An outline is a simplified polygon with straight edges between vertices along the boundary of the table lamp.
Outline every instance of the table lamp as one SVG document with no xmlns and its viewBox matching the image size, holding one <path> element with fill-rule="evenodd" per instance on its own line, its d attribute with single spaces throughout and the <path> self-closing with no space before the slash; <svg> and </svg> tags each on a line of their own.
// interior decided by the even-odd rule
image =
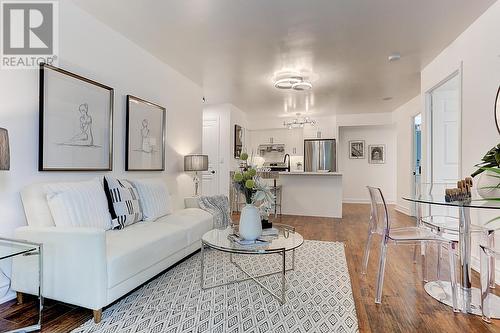
<svg viewBox="0 0 500 333">
<path fill-rule="evenodd" d="M 208 155 L 194 154 L 192 155 L 186 155 L 184 158 L 184 171 L 189 172 L 195 172 L 193 179 L 194 184 L 195 182 L 195 196 L 198 196 L 199 179 L 198 172 L 201 171 L 208 171 Z"/>
<path fill-rule="evenodd" d="M 0 128 L 0 170 L 9 170 L 10 168 L 10 158 L 9 143 L 8 132 L 5 128 Z"/>
</svg>

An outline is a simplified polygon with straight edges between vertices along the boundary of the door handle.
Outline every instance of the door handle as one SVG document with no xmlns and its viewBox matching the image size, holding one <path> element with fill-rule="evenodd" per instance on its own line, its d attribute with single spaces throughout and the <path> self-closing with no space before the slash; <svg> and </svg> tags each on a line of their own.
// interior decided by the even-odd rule
<svg viewBox="0 0 500 333">
<path fill-rule="evenodd" d="M 210 172 L 211 174 L 215 174 L 217 172 L 215 170 L 211 170 Z"/>
</svg>

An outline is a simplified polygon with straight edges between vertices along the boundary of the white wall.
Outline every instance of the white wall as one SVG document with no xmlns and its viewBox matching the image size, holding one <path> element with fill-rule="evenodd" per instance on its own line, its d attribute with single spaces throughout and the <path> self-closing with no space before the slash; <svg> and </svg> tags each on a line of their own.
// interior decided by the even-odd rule
<svg viewBox="0 0 500 333">
<path fill-rule="evenodd" d="M 176 206 L 181 206 L 183 197 L 192 194 L 193 185 L 190 177 L 182 172 L 183 155 L 201 151 L 202 115 L 201 101 L 202 97 L 201 88 L 124 37 L 109 28 L 71 3 L 62 0 L 59 4 L 60 12 L 60 61 L 59 66 L 115 88 L 114 129 L 114 169 L 112 173 L 122 177 L 164 177 L 168 182 L 171 190 L 177 199 Z M 12 236 L 15 228 L 26 223 L 20 199 L 19 192 L 22 187 L 33 182 L 87 179 L 104 174 L 100 172 L 37 172 L 38 140 L 38 70 L 0 70 L 0 126 L 9 129 L 11 149 L 11 170 L 0 174 L 0 235 L 7 237 Z M 166 172 L 139 173 L 124 173 L 125 114 L 125 94 L 132 94 L 165 106 L 167 110 L 167 131 Z M 2 267 L 8 272 L 10 267 Z"/>
<path fill-rule="evenodd" d="M 343 175 L 343 202 L 365 203 L 370 201 L 366 185 L 381 187 L 387 202 L 392 203 L 396 202 L 396 174 L 397 166 L 396 130 L 394 125 L 377 125 L 375 126 L 357 126 L 339 127 L 338 160 L 339 166 L 339 170 Z M 368 163 L 368 146 L 372 144 L 386 144 L 386 164 L 372 164 Z M 365 159 L 349 159 L 349 140 L 365 140 Z"/>
<path fill-rule="evenodd" d="M 422 111 L 424 110 L 426 93 L 451 74 L 460 69 L 462 70 L 462 90 L 461 169 L 461 178 L 469 175 L 475 170 L 474 166 L 491 147 L 499 143 L 500 137 L 495 125 L 494 116 L 494 107 L 495 97 L 500 84 L 500 43 L 496 32 L 500 31 L 500 2 L 496 2 L 439 55 L 421 71 L 421 91 L 420 102 L 412 100 L 408 105 L 401 107 L 406 110 L 396 110 L 395 117 L 398 123 L 406 126 L 410 120 L 411 115 L 419 104 Z M 499 212 L 473 210 L 471 214 L 472 219 L 478 223 L 486 221 L 493 217 L 498 216 Z M 423 113 L 422 135 L 423 141 L 423 159 L 426 159 L 426 147 L 428 146 L 425 134 L 427 130 L 425 113 Z M 478 269 L 477 242 L 473 238 L 473 266 Z M 399 176 L 403 169 L 402 165 L 398 170 L 398 184 L 404 183 L 404 177 Z M 497 283 L 500 282 L 500 271 L 497 264 Z M 405 139 L 406 135 L 398 135 L 398 142 Z M 397 155 L 406 164 L 404 155 Z M 426 161 L 422 160 L 425 167 Z M 398 191 L 403 188 L 398 186 Z"/>
<path fill-rule="evenodd" d="M 393 114 L 393 120 L 396 125 L 397 141 L 397 192 L 396 199 L 397 209 L 403 213 L 410 214 L 410 203 L 402 199 L 403 195 L 408 195 L 412 193 L 412 182 L 414 182 L 413 174 L 413 140 L 414 130 L 413 117 L 422 112 L 421 97 L 418 95 L 408 102 L 396 109 Z"/>
</svg>

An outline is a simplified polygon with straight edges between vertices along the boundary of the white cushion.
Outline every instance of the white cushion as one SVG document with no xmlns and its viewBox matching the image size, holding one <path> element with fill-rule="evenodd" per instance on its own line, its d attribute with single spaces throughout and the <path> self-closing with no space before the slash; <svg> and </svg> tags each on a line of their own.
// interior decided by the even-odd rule
<svg viewBox="0 0 500 333">
<path fill-rule="evenodd" d="M 71 183 L 55 183 L 45 185 L 47 200 L 54 222 L 57 227 L 93 227 L 108 230 L 111 228 L 111 217 L 108 209 L 107 200 L 101 183 L 95 180 L 90 181 Z"/>
<path fill-rule="evenodd" d="M 147 221 L 153 221 L 161 217 L 172 213 L 172 206 L 170 194 L 166 183 L 161 178 L 151 178 L 145 179 L 130 180 L 138 192 L 144 220 Z"/>
<path fill-rule="evenodd" d="M 27 222 L 29 226 L 55 226 L 53 218 L 49 207 L 47 202 L 45 186 L 48 184 L 46 183 L 34 183 L 24 188 L 21 192 L 21 196 Z"/>
<path fill-rule="evenodd" d="M 137 223 L 120 230 L 113 230 L 106 232 L 106 248 L 107 258 L 108 288 L 111 288 L 145 270 L 177 252 L 200 240 L 204 233 L 212 229 L 213 223 L 212 216 L 203 210 L 194 208 L 181 210 L 150 223 Z"/>
</svg>

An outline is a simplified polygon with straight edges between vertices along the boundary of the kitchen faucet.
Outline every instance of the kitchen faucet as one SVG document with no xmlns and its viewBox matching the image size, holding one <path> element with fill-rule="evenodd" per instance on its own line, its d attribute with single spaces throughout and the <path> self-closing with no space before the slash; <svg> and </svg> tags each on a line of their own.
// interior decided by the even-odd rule
<svg viewBox="0 0 500 333">
<path fill-rule="evenodd" d="M 290 156 L 288 153 L 284 155 L 284 159 L 283 163 L 286 163 L 288 160 L 287 166 L 287 171 L 290 172 L 290 167 L 291 169 L 290 164 L 291 166 L 290 160 Z M 288 156 L 288 159 L 287 158 Z"/>
</svg>

